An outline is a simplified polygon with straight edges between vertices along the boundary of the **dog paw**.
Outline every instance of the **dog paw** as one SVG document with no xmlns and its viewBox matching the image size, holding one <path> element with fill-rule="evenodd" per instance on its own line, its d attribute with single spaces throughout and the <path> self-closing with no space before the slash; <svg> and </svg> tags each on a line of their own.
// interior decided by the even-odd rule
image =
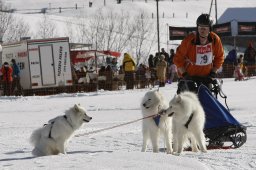
<svg viewBox="0 0 256 170">
<path fill-rule="evenodd" d="M 172 154 L 173 152 L 170 150 L 165 153 L 169 154 Z"/>
<path fill-rule="evenodd" d="M 173 151 L 173 155 L 178 156 L 182 155 L 180 154 L 182 153 L 174 152 Z"/>
<path fill-rule="evenodd" d="M 192 152 L 199 152 L 199 149 L 195 148 L 197 149 L 193 148 L 192 147 Z"/>
<path fill-rule="evenodd" d="M 202 150 L 203 153 L 207 153 L 207 150 Z"/>
</svg>

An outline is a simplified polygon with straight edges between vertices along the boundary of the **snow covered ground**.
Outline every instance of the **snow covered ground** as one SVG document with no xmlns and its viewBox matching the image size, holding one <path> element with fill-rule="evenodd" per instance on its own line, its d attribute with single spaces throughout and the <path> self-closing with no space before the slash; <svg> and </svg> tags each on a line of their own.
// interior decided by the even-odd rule
<svg viewBox="0 0 256 170">
<path fill-rule="evenodd" d="M 256 108 L 255 101 L 256 91 L 254 90 L 256 82 L 256 77 L 252 77 L 249 81 L 236 82 L 232 79 L 224 79 L 223 91 L 228 95 L 227 101 L 233 115 L 238 121 L 247 127 L 247 132 L 248 138 L 246 143 L 241 147 L 237 149 L 221 150 L 209 150 L 208 153 L 193 153 L 186 150 L 183 155 L 179 156 L 168 155 L 162 151 L 159 153 L 152 153 L 151 146 L 146 153 L 141 153 L 142 142 L 141 121 L 101 132 L 88 135 L 83 134 L 97 130 L 106 128 L 139 119 L 142 115 L 139 106 L 141 98 L 149 89 L 136 90 L 106 91 L 102 91 L 89 93 L 61 94 L 53 96 L 11 97 L 0 97 L 1 112 L 0 113 L 0 169 L 22 169 L 26 170 L 31 169 L 116 169 L 136 169 L 140 170 L 157 169 L 213 169 L 217 170 L 236 169 L 256 169 L 256 149 L 255 145 L 256 135 Z M 34 129 L 40 127 L 50 119 L 58 115 L 62 115 L 66 109 L 73 106 L 76 102 L 87 108 L 89 115 L 93 117 L 92 121 L 76 132 L 77 137 L 72 138 L 69 144 L 67 155 L 50 156 L 40 157 L 32 157 L 31 153 L 32 147 L 29 143 L 29 137 Z M 172 84 L 160 89 L 168 101 L 174 96 L 177 88 L 177 83 Z M 161 140 L 161 148 L 165 147 L 164 142 Z M 220 100 L 224 105 L 224 100 Z"/>
<path fill-rule="evenodd" d="M 136 169 L 140 170 L 157 169 L 203 169 L 225 170 L 228 169 L 256 169 L 256 149 L 255 145 L 256 135 L 256 107 L 255 103 L 256 93 L 255 87 L 256 83 L 256 77 L 252 77 L 249 81 L 236 82 L 232 79 L 224 79 L 223 89 L 228 97 L 227 101 L 231 112 L 238 121 L 247 127 L 247 132 L 248 138 L 246 143 L 241 147 L 237 149 L 223 150 L 209 150 L 206 154 L 199 153 L 185 152 L 180 156 L 168 155 L 162 151 L 156 154 L 150 150 L 145 153 L 140 152 L 142 144 L 141 125 L 141 121 L 102 132 L 89 135 L 82 135 L 85 133 L 110 127 L 138 119 L 142 117 L 139 106 L 140 101 L 142 97 L 149 89 L 144 89 L 140 90 L 102 91 L 90 93 L 62 94 L 53 96 L 11 97 L 0 96 L 0 169 L 7 170 L 16 169 L 14 170 L 43 169 L 114 169 L 118 170 L 123 169 Z M 50 119 L 58 115 L 62 115 L 66 109 L 73 106 L 75 103 L 79 103 L 87 108 L 89 115 L 93 117 L 92 121 L 76 132 L 79 137 L 75 137 L 70 141 L 67 155 L 50 156 L 34 158 L 31 154 L 32 147 L 29 143 L 29 137 L 34 129 L 40 127 Z M 159 20 L 164 24 L 180 26 L 195 26 L 195 19 L 203 12 L 208 13 L 210 6 L 210 0 L 174 0 L 174 2 L 168 1 L 160 1 L 159 4 L 160 13 L 165 12 L 165 18 Z M 155 1 L 148 0 L 149 3 L 125 1 L 121 4 L 116 4 L 116 0 L 106 0 L 106 6 L 104 7 L 103 0 L 93 0 L 93 8 L 88 8 L 88 4 L 89 0 L 80 0 L 74 1 L 62 0 L 51 0 L 50 2 L 52 7 L 69 6 L 77 3 L 85 6 L 87 13 L 92 14 L 99 7 L 108 8 L 115 10 L 126 10 L 132 12 L 142 9 L 156 12 Z M 43 0 L 3 0 L 16 9 L 41 8 L 49 6 L 49 1 Z M 218 2 L 218 17 L 226 10 L 224 9 L 231 7 L 256 7 L 256 0 L 223 0 Z M 177 84 L 175 83 L 160 89 L 169 101 L 174 95 L 177 89 Z M 16 14 L 22 17 L 33 26 L 44 15 L 40 14 L 34 15 Z M 53 19 L 64 19 L 68 16 L 75 15 L 74 11 L 70 12 L 63 12 L 62 16 L 57 13 L 51 15 Z M 165 148 L 163 140 L 160 147 Z M 188 11 L 188 19 L 184 16 Z M 175 18 L 170 17 L 175 13 Z M 165 38 L 160 40 L 166 42 Z"/>
</svg>

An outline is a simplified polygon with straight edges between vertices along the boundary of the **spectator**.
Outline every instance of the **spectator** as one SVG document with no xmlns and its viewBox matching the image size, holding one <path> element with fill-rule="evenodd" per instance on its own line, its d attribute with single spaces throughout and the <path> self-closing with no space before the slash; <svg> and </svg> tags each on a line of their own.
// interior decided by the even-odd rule
<svg viewBox="0 0 256 170">
<path fill-rule="evenodd" d="M 71 65 L 71 71 L 72 77 L 74 84 L 78 84 L 78 78 L 75 67 L 72 63 Z"/>
<path fill-rule="evenodd" d="M 118 64 L 117 66 L 118 63 L 116 58 L 113 58 L 110 65 L 113 72 L 116 73 L 118 72 Z"/>
<path fill-rule="evenodd" d="M 255 59 L 256 61 L 256 51 L 253 47 L 253 45 L 251 41 L 248 45 L 248 48 L 245 50 L 244 55 L 244 59 L 246 63 L 248 66 L 248 74 L 249 76 L 254 75 L 255 75 L 256 70 L 255 70 L 256 68 L 255 63 L 256 65 Z"/>
<path fill-rule="evenodd" d="M 238 81 L 244 80 L 244 76 L 242 72 L 242 69 L 240 63 L 235 63 L 235 67 L 233 77 L 234 75 L 235 81 L 239 80 Z"/>
<path fill-rule="evenodd" d="M 171 49 L 170 52 L 170 57 L 169 62 L 170 64 L 173 63 L 173 59 L 175 55 L 174 49 Z"/>
<path fill-rule="evenodd" d="M 8 62 L 4 62 L 4 64 L 1 69 L 3 81 L 3 87 L 4 91 L 3 95 L 9 96 L 11 95 L 12 83 L 13 79 L 12 77 L 13 71 L 12 67 L 10 67 Z"/>
<path fill-rule="evenodd" d="M 253 47 L 253 45 L 251 41 L 248 45 L 248 46 L 244 53 L 244 60 L 248 63 L 246 64 L 254 65 L 255 63 L 256 51 Z"/>
<path fill-rule="evenodd" d="M 154 56 L 151 54 L 150 53 L 148 60 L 148 65 L 150 69 L 153 68 L 154 68 L 154 59 L 153 61 Z"/>
<path fill-rule="evenodd" d="M 238 64 L 239 66 L 240 64 L 241 72 L 243 73 L 244 77 L 248 77 L 248 69 L 246 65 L 246 62 L 244 60 L 244 56 L 241 54 L 240 54 L 237 62 Z"/>
<path fill-rule="evenodd" d="M 134 79 L 135 67 L 135 63 L 133 59 L 128 53 L 124 53 L 123 66 L 123 70 L 124 68 L 125 75 L 124 79 L 126 83 L 126 89 L 133 89 L 134 87 Z"/>
<path fill-rule="evenodd" d="M 119 66 L 119 70 L 118 74 L 124 74 L 123 66 L 121 65 Z"/>
<path fill-rule="evenodd" d="M 168 67 L 170 64 L 170 59 L 169 55 L 165 50 L 164 48 L 161 48 L 161 53 L 160 54 L 165 56 L 165 62 L 166 60 Z"/>
<path fill-rule="evenodd" d="M 176 79 L 177 75 L 177 67 L 176 66 L 172 61 L 171 64 L 169 67 L 169 74 L 170 72 L 169 76 L 170 74 L 169 80 L 170 85 L 173 81 L 175 77 Z"/>
<path fill-rule="evenodd" d="M 231 49 L 225 59 L 225 63 L 234 64 L 237 62 L 237 53 L 236 49 L 232 49 L 232 51 Z"/>
<path fill-rule="evenodd" d="M 20 70 L 17 64 L 16 65 L 16 61 L 17 60 L 13 59 L 11 60 L 12 64 L 13 76 L 12 74 L 13 78 L 12 89 L 12 93 L 16 92 L 14 91 L 18 92 L 18 94 L 21 94 L 22 92 L 22 88 L 20 84 Z M 17 88 L 17 91 L 16 90 Z"/>
<path fill-rule="evenodd" d="M 146 74 L 146 68 L 144 64 L 140 64 L 136 72 L 136 80 L 139 86 L 139 88 L 145 88 L 146 84 L 146 77 L 145 72 Z"/>
<path fill-rule="evenodd" d="M 154 58 L 153 57 L 154 64 L 154 68 L 155 68 L 160 60 L 160 57 L 159 59 L 160 55 L 157 51 Z"/>
<path fill-rule="evenodd" d="M 160 56 L 160 61 L 158 63 L 156 67 L 157 76 L 159 83 L 159 87 L 164 87 L 165 85 L 166 78 L 166 74 L 167 62 L 165 60 L 165 56 L 163 55 Z"/>
</svg>

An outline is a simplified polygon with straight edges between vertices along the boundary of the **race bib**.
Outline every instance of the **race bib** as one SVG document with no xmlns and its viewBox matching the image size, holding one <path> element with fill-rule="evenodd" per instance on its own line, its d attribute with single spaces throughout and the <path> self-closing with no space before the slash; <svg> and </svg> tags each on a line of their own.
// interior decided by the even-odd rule
<svg viewBox="0 0 256 170">
<path fill-rule="evenodd" d="M 211 42 L 210 44 L 204 45 L 197 45 L 196 48 L 196 63 L 194 64 L 199 65 L 203 65 L 201 66 L 211 64 L 213 59 L 212 46 Z"/>
</svg>

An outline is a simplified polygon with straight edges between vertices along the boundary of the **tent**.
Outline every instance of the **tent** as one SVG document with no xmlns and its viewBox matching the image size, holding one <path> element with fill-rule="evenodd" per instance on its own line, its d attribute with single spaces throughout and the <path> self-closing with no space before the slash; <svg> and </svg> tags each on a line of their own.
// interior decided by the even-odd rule
<svg viewBox="0 0 256 170">
<path fill-rule="evenodd" d="M 75 51 L 70 51 L 71 61 L 74 64 L 81 62 L 86 62 L 90 60 L 90 59 L 94 59 L 95 57 L 102 56 L 108 56 L 117 57 L 117 58 L 121 56 L 121 53 L 113 51 L 108 50 L 106 51 L 90 50 L 73 50 Z"/>
</svg>

